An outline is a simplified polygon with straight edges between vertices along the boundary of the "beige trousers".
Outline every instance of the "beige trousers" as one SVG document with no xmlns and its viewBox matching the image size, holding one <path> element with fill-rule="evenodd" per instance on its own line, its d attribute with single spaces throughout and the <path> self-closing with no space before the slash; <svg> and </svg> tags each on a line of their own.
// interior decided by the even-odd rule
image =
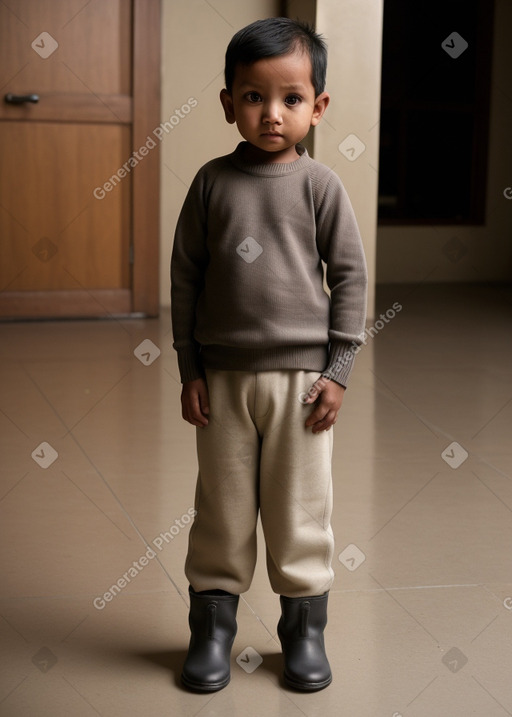
<svg viewBox="0 0 512 717">
<path fill-rule="evenodd" d="M 334 541 L 330 523 L 332 508 L 332 489 L 331 466 L 333 430 L 314 434 L 303 425 L 313 406 L 302 403 L 301 398 L 319 377 L 319 373 L 293 370 L 253 372 L 206 370 L 211 409 L 208 426 L 196 429 L 199 471 L 195 500 L 196 516 L 190 532 L 185 574 L 195 591 L 221 589 L 237 595 L 248 590 L 254 573 L 257 551 L 256 530 L 259 511 L 265 538 L 267 566 L 270 583 L 274 593 L 291 597 L 321 595 L 331 587 L 334 575 L 331 565 Z"/>
</svg>

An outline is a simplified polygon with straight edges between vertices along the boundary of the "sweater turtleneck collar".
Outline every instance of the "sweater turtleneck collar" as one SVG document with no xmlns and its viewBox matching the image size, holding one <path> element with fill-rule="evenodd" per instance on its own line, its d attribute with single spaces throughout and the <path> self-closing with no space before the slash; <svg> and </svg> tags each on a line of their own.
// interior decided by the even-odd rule
<svg viewBox="0 0 512 717">
<path fill-rule="evenodd" d="M 248 142 L 244 141 L 239 143 L 235 150 L 230 156 L 232 163 L 239 169 L 247 173 L 260 176 L 274 177 L 287 175 L 303 169 L 311 162 L 310 157 L 305 147 L 300 144 L 296 144 L 296 151 L 300 156 L 292 162 L 285 163 L 277 162 L 255 163 L 248 162 L 245 158 L 245 153 Z"/>
</svg>

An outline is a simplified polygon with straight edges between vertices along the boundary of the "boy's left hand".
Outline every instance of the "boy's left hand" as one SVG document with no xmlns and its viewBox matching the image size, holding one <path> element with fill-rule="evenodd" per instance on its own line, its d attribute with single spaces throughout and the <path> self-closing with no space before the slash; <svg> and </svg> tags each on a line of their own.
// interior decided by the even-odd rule
<svg viewBox="0 0 512 717">
<path fill-rule="evenodd" d="M 318 433 L 324 430 L 329 430 L 331 426 L 336 423 L 338 413 L 340 409 L 346 388 L 335 382 L 324 377 L 320 377 L 313 385 L 308 393 L 308 397 L 304 399 L 304 403 L 316 403 L 316 406 L 307 419 L 305 423 L 306 428 L 312 427 L 312 433 Z"/>
</svg>

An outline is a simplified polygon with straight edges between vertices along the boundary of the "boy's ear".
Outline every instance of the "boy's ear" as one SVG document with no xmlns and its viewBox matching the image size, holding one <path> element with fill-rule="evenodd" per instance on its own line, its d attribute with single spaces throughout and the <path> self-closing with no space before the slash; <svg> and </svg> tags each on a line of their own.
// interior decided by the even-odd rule
<svg viewBox="0 0 512 717">
<path fill-rule="evenodd" d="M 235 117 L 232 97 L 226 89 L 222 89 L 220 93 L 220 100 L 224 110 L 226 121 L 231 124 L 235 124 Z"/>
<path fill-rule="evenodd" d="M 326 92 L 322 92 L 315 100 L 311 122 L 311 126 L 316 126 L 320 121 L 322 117 L 325 112 L 330 101 L 330 95 Z"/>
</svg>

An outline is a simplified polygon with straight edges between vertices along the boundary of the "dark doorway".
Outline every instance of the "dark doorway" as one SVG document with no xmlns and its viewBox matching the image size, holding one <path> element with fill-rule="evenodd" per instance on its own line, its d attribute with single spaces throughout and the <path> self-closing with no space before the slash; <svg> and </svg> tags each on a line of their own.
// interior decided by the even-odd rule
<svg viewBox="0 0 512 717">
<path fill-rule="evenodd" d="M 411 3 L 407 0 L 387 0 L 384 4 L 383 56 L 380 145 L 379 224 L 480 224 L 484 222 L 492 44 L 493 0 L 432 0 Z"/>
</svg>

